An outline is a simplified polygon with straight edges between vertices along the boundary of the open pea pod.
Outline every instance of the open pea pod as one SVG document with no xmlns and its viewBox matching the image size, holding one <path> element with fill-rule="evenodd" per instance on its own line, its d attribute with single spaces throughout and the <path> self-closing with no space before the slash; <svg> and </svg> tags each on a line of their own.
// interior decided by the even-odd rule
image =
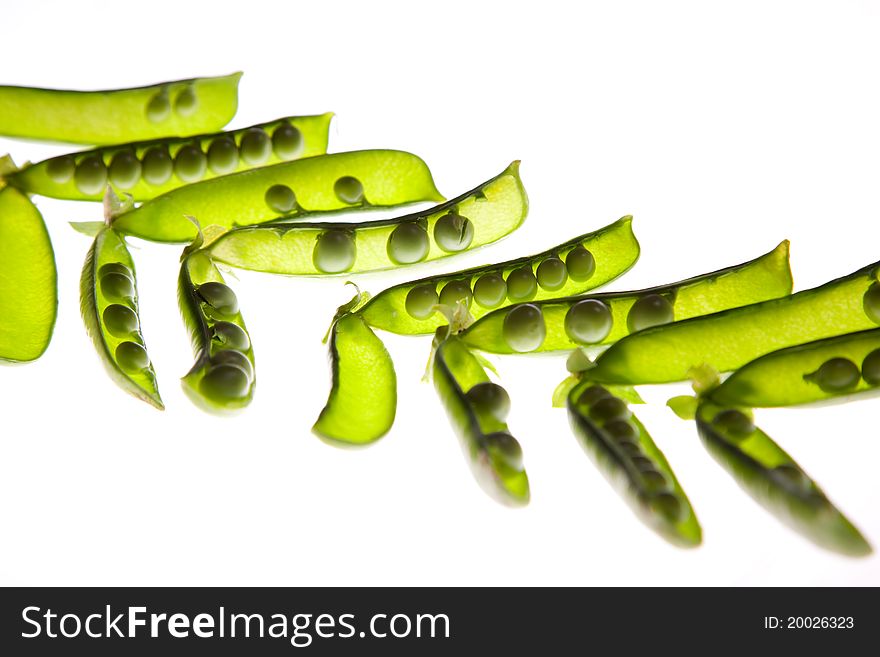
<svg viewBox="0 0 880 657">
<path fill-rule="evenodd" d="M 509 432 L 505 419 L 510 403 L 506 391 L 496 384 L 491 383 L 483 367 L 456 336 L 451 336 L 440 341 L 434 353 L 432 371 L 434 384 L 451 422 L 461 441 L 463 449 L 478 482 L 489 495 L 501 503 L 512 506 L 521 506 L 528 503 L 530 496 L 529 482 L 522 463 L 522 451 L 518 442 Z"/>
<path fill-rule="evenodd" d="M 696 547 L 702 542 L 702 530 L 691 505 L 664 455 L 654 442 L 642 423 L 630 412 L 625 401 L 607 389 L 585 379 L 569 392 L 567 403 L 569 419 L 572 429 L 585 451 L 605 477 L 646 525 L 668 541 L 680 547 Z"/>
<path fill-rule="evenodd" d="M 789 262 L 789 243 L 784 241 L 772 251 L 751 261 L 667 285 L 635 291 L 591 294 L 530 302 L 494 311 L 474 323 L 461 334 L 462 339 L 469 347 L 493 353 L 516 353 L 569 351 L 580 346 L 598 346 L 611 344 L 633 332 L 649 327 L 790 294 L 792 283 Z"/>
<path fill-rule="evenodd" d="M 393 219 L 355 223 L 276 224 L 237 228 L 219 237 L 209 247 L 211 259 L 234 267 L 286 275 L 338 274 L 380 270 L 440 259 L 494 242 L 511 233 L 521 225 L 527 214 L 528 202 L 519 174 L 519 162 L 514 162 L 500 174 L 461 196 L 426 210 Z"/>
<path fill-rule="evenodd" d="M 697 408 L 696 421 L 699 434 L 707 450 L 752 498 L 782 522 L 820 547 L 850 556 L 863 556 L 871 553 L 871 547 L 862 535 L 842 513 L 831 503 L 819 487 L 797 464 L 794 460 L 760 429 L 755 427 L 748 415 L 740 409 L 720 406 L 704 400 Z"/>
<path fill-rule="evenodd" d="M 486 266 L 416 280 L 388 288 L 371 299 L 360 312 L 370 326 L 400 334 L 430 334 L 446 323 L 446 317 L 436 308 L 439 303 L 453 308 L 460 301 L 467 306 L 472 317 L 479 318 L 494 309 L 526 299 L 540 299 L 589 290 L 609 282 L 631 268 L 639 257 L 639 245 L 632 231 L 632 217 L 627 216 L 610 225 L 586 234 L 535 255 Z"/>
<path fill-rule="evenodd" d="M 155 372 L 146 349 L 139 318 L 135 266 L 123 237 L 110 228 L 104 228 L 98 232 L 89 251 L 82 271 L 80 288 L 82 316 L 87 330 L 110 376 L 122 389 L 161 410 L 165 408 L 159 394 Z"/>
<path fill-rule="evenodd" d="M 331 113 L 314 116 L 289 117 L 237 130 L 185 137 L 172 137 L 107 146 L 51 158 L 4 174 L 2 178 L 6 183 L 29 193 L 61 199 L 100 201 L 109 183 L 118 193 L 127 193 L 138 201 L 148 200 L 184 185 L 261 166 L 294 160 L 326 153 Z M 291 210 L 283 205 L 284 198 L 278 198 L 282 211 Z"/>
<path fill-rule="evenodd" d="M 833 336 L 875 327 L 880 321 L 880 286 L 877 281 L 878 262 L 821 286 L 788 296 L 701 316 L 662 326 L 651 327 L 622 339 L 601 355 L 590 375 L 601 382 L 632 384 L 661 383 L 688 379 L 691 369 L 705 364 L 721 372 L 734 370 L 754 359 L 775 350 Z"/>
<path fill-rule="evenodd" d="M 12 188 L 0 189 L 0 361 L 27 362 L 39 358 L 46 350 L 51 340 L 57 313 L 57 274 L 52 244 L 40 212 L 24 194 Z"/>
<path fill-rule="evenodd" d="M 237 110 L 240 72 L 225 76 L 172 81 L 144 87 L 98 91 L 80 91 L 11 86 L 0 86 L 0 135 L 81 144 L 107 144 L 175 135 L 182 136 L 218 130 L 229 122 Z"/>
<path fill-rule="evenodd" d="M 373 207 L 389 207 L 422 201 L 442 201 L 427 165 L 417 156 L 407 152 L 390 150 L 366 150 L 317 156 L 243 171 L 187 185 L 165 193 L 114 217 L 114 228 L 122 232 L 158 242 L 186 242 L 196 238 L 196 230 L 186 216 L 196 216 L 203 226 L 215 225 L 227 228 L 264 223 L 282 218 L 297 219 L 316 213 Z"/>
</svg>

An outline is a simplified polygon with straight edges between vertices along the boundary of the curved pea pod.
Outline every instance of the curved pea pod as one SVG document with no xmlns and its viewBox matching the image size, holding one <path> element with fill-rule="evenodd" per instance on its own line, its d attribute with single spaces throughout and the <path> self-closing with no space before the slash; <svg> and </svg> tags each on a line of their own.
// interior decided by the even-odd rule
<svg viewBox="0 0 880 657">
<path fill-rule="evenodd" d="M 505 399 L 509 408 L 509 400 L 501 387 L 491 383 L 482 365 L 454 335 L 440 342 L 434 354 L 432 371 L 434 384 L 451 422 L 461 441 L 463 449 L 476 479 L 483 489 L 497 501 L 510 506 L 522 506 L 528 503 L 530 495 L 528 478 L 522 464 L 522 449 L 510 433 L 504 418 L 506 414 Z"/>
<path fill-rule="evenodd" d="M 623 339 L 611 346 L 597 361 L 590 377 L 602 382 L 632 384 L 662 383 L 687 379 L 691 370 L 705 364 L 720 372 L 732 371 L 771 351 L 837 335 L 872 328 L 880 322 L 880 287 L 877 283 L 878 262 L 816 288 L 783 297 L 646 329 Z"/>
<path fill-rule="evenodd" d="M 580 346 L 598 346 L 611 344 L 632 333 L 653 325 L 663 324 L 789 294 L 792 284 L 789 262 L 789 243 L 784 241 L 772 251 L 751 261 L 667 285 L 635 291 L 602 293 L 536 301 L 494 311 L 473 324 L 461 334 L 463 341 L 472 348 L 494 353 L 516 353 L 569 351 Z"/>
<path fill-rule="evenodd" d="M 148 355 L 142 333 L 138 309 L 138 298 L 134 263 L 122 236 L 108 227 L 98 232 L 85 260 L 80 280 L 81 312 L 86 328 L 112 380 L 124 390 L 161 410 L 165 407 L 159 395 L 155 371 Z"/>
<path fill-rule="evenodd" d="M 710 453 L 754 500 L 786 525 L 820 547 L 851 556 L 862 556 L 871 553 L 871 546 L 851 523 L 828 499 L 819 487 L 797 464 L 794 460 L 760 429 L 755 427 L 748 415 L 740 409 L 719 406 L 705 401 L 698 406 L 696 414 L 697 429 L 704 445 Z"/>
<path fill-rule="evenodd" d="M 173 81 L 144 87 L 90 92 L 10 86 L 0 86 L 0 135 L 81 144 L 107 144 L 175 135 L 182 136 L 217 130 L 229 123 L 237 109 L 238 88 L 241 72 L 226 76 Z"/>
<path fill-rule="evenodd" d="M 427 165 L 417 156 L 403 151 L 383 150 L 365 150 L 318 156 L 244 171 L 184 186 L 161 195 L 114 218 L 114 227 L 122 232 L 158 242 L 185 242 L 193 239 L 197 234 L 187 215 L 196 216 L 203 226 L 215 225 L 227 228 L 263 223 L 284 217 L 298 219 L 314 213 L 373 207 L 389 207 L 422 201 L 442 201 Z M 277 197 L 285 196 L 292 205 L 289 212 L 279 212 Z"/>
<path fill-rule="evenodd" d="M 379 270 L 436 260 L 492 243 L 511 233 L 521 225 L 527 215 L 528 201 L 518 173 L 519 162 L 514 162 L 502 173 L 463 195 L 429 209 L 394 219 L 356 223 L 273 224 L 235 229 L 219 237 L 209 246 L 212 260 L 240 268 L 289 275 L 339 274 Z M 459 240 L 450 251 L 448 225 L 460 221 L 459 233 L 453 233 Z"/>
<path fill-rule="evenodd" d="M 0 189 L 0 361 L 26 362 L 35 360 L 43 354 L 51 341 L 57 313 L 57 275 L 52 244 L 40 212 L 24 194 L 12 188 Z"/>
<path fill-rule="evenodd" d="M 478 318 L 490 312 L 492 308 L 506 306 L 514 302 L 510 295 L 510 279 L 514 277 L 514 292 L 525 292 L 530 298 L 540 299 L 593 289 L 619 276 L 631 268 L 639 257 L 639 245 L 632 231 L 632 217 L 626 216 L 610 225 L 578 237 L 541 253 L 500 263 L 422 279 L 388 288 L 371 299 L 360 312 L 371 326 L 399 334 L 429 334 L 447 323 L 445 316 L 436 308 L 437 303 L 452 306 L 460 299 L 465 302 L 472 317 Z M 537 274 L 548 262 L 552 263 L 556 275 L 551 289 L 540 286 Z"/>
<path fill-rule="evenodd" d="M 197 250 L 184 256 L 179 276 L 178 299 L 185 324 L 190 332 L 196 362 L 182 380 L 183 389 L 197 405 L 210 412 L 233 411 L 247 406 L 253 398 L 255 384 L 253 348 L 234 292 L 226 285 L 220 272 L 206 254 Z"/>
<path fill-rule="evenodd" d="M 647 526 L 671 543 L 681 547 L 696 547 L 702 542 L 702 530 L 691 505 L 664 455 L 656 445 L 642 423 L 628 410 L 626 402 L 606 389 L 585 379 L 570 391 L 567 401 L 569 420 L 573 431 L 587 454 L 609 482 Z"/>
<path fill-rule="evenodd" d="M 127 193 L 136 201 L 148 200 L 184 185 L 254 168 L 326 153 L 331 113 L 314 116 L 288 117 L 238 130 L 185 137 L 172 137 L 107 146 L 51 158 L 4 174 L 4 182 L 30 193 L 60 199 L 100 201 L 108 183 L 119 193 Z M 287 211 L 284 197 L 274 199 L 277 208 Z"/>
</svg>

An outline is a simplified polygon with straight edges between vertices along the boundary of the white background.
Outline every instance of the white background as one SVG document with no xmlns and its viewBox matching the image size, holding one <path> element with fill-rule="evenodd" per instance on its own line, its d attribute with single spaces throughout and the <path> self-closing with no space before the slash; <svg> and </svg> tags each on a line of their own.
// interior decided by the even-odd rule
<svg viewBox="0 0 880 657">
<path fill-rule="evenodd" d="M 287 114 L 337 112 L 331 150 L 380 147 L 409 149 L 429 161 L 441 191 L 451 197 L 490 177 L 518 157 L 533 207 L 524 228 L 498 246 L 443 264 L 453 269 L 531 253 L 632 213 L 644 253 L 636 269 L 609 289 L 626 289 L 668 282 L 752 258 L 790 237 L 796 288 L 810 287 L 880 259 L 880 94 L 880 9 L 871 1 L 797 2 L 435 3 L 200 2 L 7 2 L 0 25 L 2 83 L 84 89 L 117 87 L 244 70 L 236 128 Z M 672 548 L 641 525 L 588 461 L 568 429 L 565 412 L 550 408 L 550 393 L 566 372 L 558 358 L 494 358 L 515 404 L 509 424 L 524 446 L 534 499 L 527 509 L 509 510 L 488 499 L 474 482 L 431 385 L 419 383 L 431 340 L 382 335 L 394 357 L 400 381 L 400 410 L 393 432 L 369 449 L 342 450 L 325 445 L 308 431 L 327 397 L 329 375 L 321 339 L 335 308 L 351 296 L 341 280 L 287 279 L 244 272 L 234 281 L 256 348 L 259 390 L 251 407 L 233 419 L 204 415 L 183 395 L 178 381 L 193 360 L 176 304 L 177 247 L 135 243 L 144 330 L 168 410 L 162 414 L 122 392 L 107 378 L 78 317 L 78 279 L 89 241 L 66 226 L 69 220 L 99 220 L 100 206 L 40 199 L 58 253 L 60 316 L 51 349 L 37 363 L 0 369 L 0 580 L 4 584 L 244 585 L 427 584 L 880 584 L 879 557 L 852 561 L 821 551 L 783 527 L 745 496 L 703 449 L 692 425 L 677 420 L 662 403 L 685 386 L 644 389 L 653 404 L 638 411 L 687 489 L 705 529 L 704 547 L 692 552 Z M 879 547 L 880 399 L 816 409 L 758 411 L 759 420 Z M 65 152 L 63 147 L 0 140 L 19 162 Z M 432 270 L 413 270 L 358 279 L 371 292 Z"/>
</svg>

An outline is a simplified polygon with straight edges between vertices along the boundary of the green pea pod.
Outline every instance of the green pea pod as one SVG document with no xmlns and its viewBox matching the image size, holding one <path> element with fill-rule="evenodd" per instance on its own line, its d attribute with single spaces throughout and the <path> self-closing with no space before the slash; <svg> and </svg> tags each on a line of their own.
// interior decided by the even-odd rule
<svg viewBox="0 0 880 657">
<path fill-rule="evenodd" d="M 515 353 L 569 351 L 580 346 L 597 346 L 611 344 L 633 332 L 648 326 L 680 320 L 789 294 L 792 284 L 789 262 L 789 243 L 784 241 L 772 251 L 751 261 L 667 285 L 635 291 L 582 295 L 520 304 L 494 311 L 473 324 L 462 333 L 462 339 L 469 347 L 493 353 Z"/>
<path fill-rule="evenodd" d="M 111 228 L 103 228 L 96 235 L 82 270 L 80 287 L 82 316 L 87 330 L 110 376 L 122 389 L 161 410 L 165 408 L 159 394 L 155 371 L 147 353 L 139 319 L 135 265 L 123 238 Z"/>
<path fill-rule="evenodd" d="M 325 439 L 336 443 L 362 445 L 376 441 L 390 429 L 395 417 L 397 393 L 396 376 L 391 359 L 385 347 L 358 314 L 345 314 L 332 325 L 329 338 L 332 379 L 332 388 L 328 401 L 312 429 L 315 434 Z"/>
<path fill-rule="evenodd" d="M 705 364 L 720 372 L 731 371 L 758 357 L 775 350 L 837 335 L 875 327 L 880 321 L 880 287 L 877 283 L 878 262 L 849 275 L 796 294 L 689 319 L 664 326 L 651 327 L 623 339 L 611 346 L 597 361 L 590 376 L 601 382 L 631 384 L 661 383 L 688 379 L 691 369 Z"/>
<path fill-rule="evenodd" d="M 227 228 L 264 223 L 286 214 L 293 220 L 315 213 L 370 207 L 389 207 L 421 201 L 442 201 L 426 164 L 418 157 L 407 152 L 388 150 L 366 150 L 318 156 L 244 171 L 184 186 L 161 195 L 113 218 L 114 227 L 122 232 L 158 242 L 185 242 L 194 239 L 196 232 L 186 215 L 196 216 L 203 226 L 215 225 Z M 283 197 L 292 209 L 288 212 L 279 212 L 278 200 Z"/>
<path fill-rule="evenodd" d="M 820 547 L 850 556 L 863 556 L 871 553 L 871 546 L 851 523 L 829 500 L 815 483 L 786 452 L 761 430 L 753 425 L 747 415 L 739 409 L 721 407 L 705 401 L 698 406 L 696 418 L 698 432 L 707 450 L 752 498 L 782 522 Z"/>
<path fill-rule="evenodd" d="M 528 201 L 518 173 L 519 162 L 514 162 L 502 173 L 463 195 L 429 209 L 394 219 L 356 223 L 273 224 L 235 229 L 223 235 L 210 245 L 210 254 L 214 261 L 240 268 L 287 275 L 337 274 L 379 270 L 440 259 L 494 242 L 509 234 L 521 225 L 527 215 Z M 450 221 L 450 217 L 463 223 L 466 240 L 461 240 L 449 251 L 444 228 Z"/>
<path fill-rule="evenodd" d="M 183 136 L 218 130 L 229 122 L 237 110 L 238 87 L 241 72 L 226 76 L 173 81 L 144 87 L 90 92 L 10 86 L 0 86 L 0 135 L 81 144 L 108 144 L 176 135 Z"/>
<path fill-rule="evenodd" d="M 255 384 L 254 367 L 254 355 L 250 339 L 234 293 L 226 284 L 220 272 L 205 253 L 195 250 L 184 255 L 179 278 L 178 297 L 184 321 L 190 333 L 196 362 L 182 381 L 184 390 L 197 405 L 210 412 L 233 411 L 247 406 L 253 398 Z"/>
<path fill-rule="evenodd" d="M 522 506 L 528 503 L 530 496 L 528 477 L 522 465 L 522 452 L 518 442 L 510 434 L 504 419 L 505 411 L 503 400 L 507 396 L 500 387 L 490 382 L 484 368 L 456 336 L 451 336 L 439 343 L 433 357 L 433 379 L 436 390 L 458 435 L 477 481 L 489 495 L 501 503 L 512 506 Z"/>
<path fill-rule="evenodd" d="M 107 146 L 51 158 L 4 174 L 5 183 L 30 193 L 60 199 L 100 201 L 109 183 L 119 194 L 126 193 L 139 201 L 147 200 L 187 184 L 265 165 L 270 165 L 326 153 L 331 113 L 315 116 L 289 117 L 237 130 L 185 137 L 172 137 Z M 284 195 L 274 199 L 276 208 L 283 213 L 289 211 Z"/>
<path fill-rule="evenodd" d="M 626 402 L 606 389 L 585 379 L 570 391 L 567 401 L 569 420 L 573 431 L 587 454 L 609 482 L 645 524 L 671 543 L 681 547 L 694 547 L 700 545 L 702 538 L 701 527 L 688 499 L 664 455 L 654 442 L 642 423 L 628 410 Z"/>
<path fill-rule="evenodd" d="M 0 361 L 24 362 L 36 360 L 45 352 L 51 340 L 57 313 L 57 275 L 52 245 L 40 212 L 26 196 L 14 188 L 0 189 Z"/>
<path fill-rule="evenodd" d="M 632 217 L 626 216 L 612 224 L 532 256 L 413 281 L 388 288 L 371 299 L 360 312 L 370 326 L 400 334 L 429 334 L 448 322 L 436 304 L 455 306 L 459 300 L 466 304 L 472 317 L 479 318 L 495 307 L 507 306 L 518 298 L 515 294 L 511 298 L 510 281 L 513 276 L 515 292 L 525 292 L 530 298 L 539 299 L 589 290 L 609 282 L 631 268 L 639 257 L 639 245 L 632 231 Z M 546 263 L 556 264 L 554 284 L 543 288 L 537 274 Z"/>
</svg>

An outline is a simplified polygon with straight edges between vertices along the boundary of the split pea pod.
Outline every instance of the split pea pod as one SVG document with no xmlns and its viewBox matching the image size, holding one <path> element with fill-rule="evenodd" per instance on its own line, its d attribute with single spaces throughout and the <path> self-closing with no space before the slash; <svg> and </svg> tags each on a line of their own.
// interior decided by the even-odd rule
<svg viewBox="0 0 880 657">
<path fill-rule="evenodd" d="M 22 167 L 3 176 L 5 182 L 26 192 L 59 199 L 100 201 L 109 183 L 117 192 L 130 194 L 136 201 L 148 200 L 184 185 L 261 166 L 270 165 L 326 153 L 331 113 L 314 116 L 289 117 L 232 131 L 183 137 L 172 137 L 107 146 L 59 156 Z M 274 196 L 266 194 L 280 212 L 292 210 L 291 198 L 282 191 L 276 191 Z"/>
<path fill-rule="evenodd" d="M 9 86 L 0 86 L 0 135 L 81 144 L 107 144 L 169 136 L 182 136 L 218 130 L 229 122 L 237 110 L 238 87 L 241 72 L 226 76 L 172 81 L 144 87 L 98 91 L 81 91 Z"/>
<path fill-rule="evenodd" d="M 114 216 L 114 227 L 124 233 L 159 242 L 186 242 L 195 238 L 196 230 L 186 216 L 196 216 L 203 226 L 215 225 L 227 228 L 263 223 L 281 218 L 298 219 L 315 213 L 374 207 L 390 207 L 422 201 L 442 201 L 427 165 L 417 156 L 403 151 L 383 150 L 366 150 L 317 156 L 234 173 L 180 187 L 147 201 L 138 207 Z"/>
<path fill-rule="evenodd" d="M 742 408 L 726 407 L 704 401 L 697 407 L 696 420 L 699 435 L 708 451 L 755 501 L 785 524 L 809 540 L 823 548 L 851 556 L 862 556 L 871 553 L 871 547 L 861 534 L 843 514 L 832 504 L 823 492 L 793 459 L 760 429 L 755 426 L 747 413 Z"/>
<path fill-rule="evenodd" d="M 474 323 L 461 334 L 462 340 L 472 348 L 494 353 L 517 353 L 569 351 L 580 346 L 599 346 L 611 344 L 630 334 L 650 327 L 789 294 L 792 284 L 789 262 L 789 243 L 784 241 L 772 251 L 751 261 L 667 285 L 636 291 L 583 295 L 525 303 L 494 311 Z"/>
<path fill-rule="evenodd" d="M 155 371 L 147 352 L 142 333 L 138 307 L 135 266 L 123 237 L 110 228 L 103 228 L 96 235 L 83 267 L 80 286 L 82 316 L 87 330 L 110 376 L 122 389 L 161 410 L 165 407 L 159 395 Z"/>
</svg>

